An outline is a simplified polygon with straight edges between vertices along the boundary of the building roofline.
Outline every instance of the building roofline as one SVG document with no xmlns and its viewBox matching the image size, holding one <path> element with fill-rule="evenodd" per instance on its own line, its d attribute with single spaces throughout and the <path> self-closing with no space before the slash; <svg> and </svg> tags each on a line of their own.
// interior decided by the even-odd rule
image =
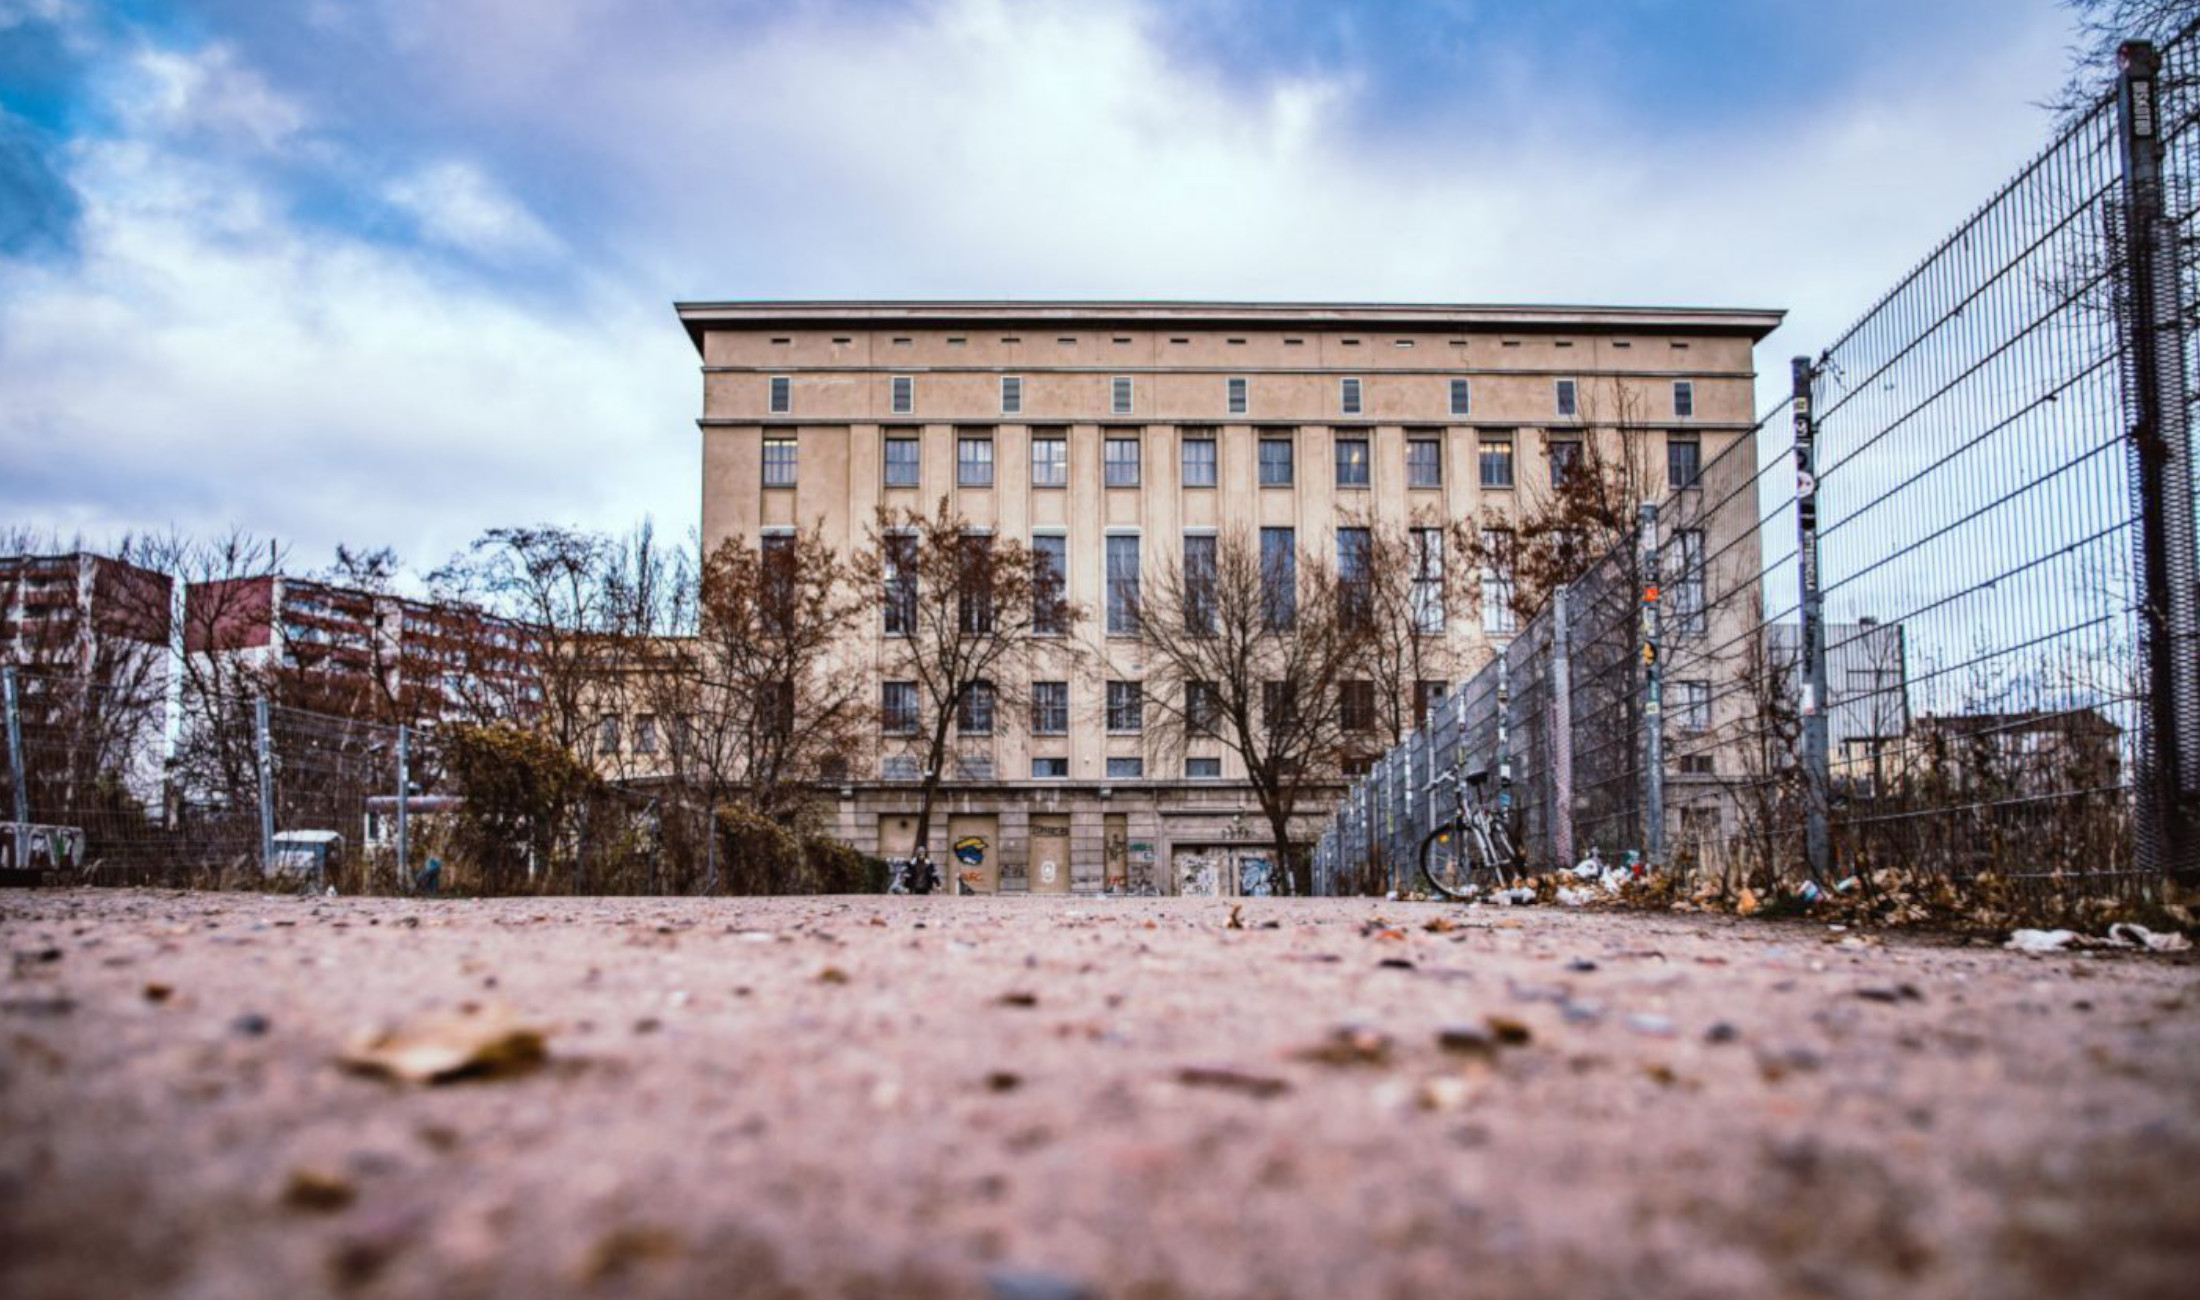
<svg viewBox="0 0 2200 1300">
<path fill-rule="evenodd" d="M 849 300 L 679 301 L 673 306 L 699 353 L 708 326 L 755 328 L 809 324 L 1061 324 L 1070 322 L 1114 325 L 1207 324 L 1303 328 L 1328 325 L 1424 328 L 1435 326 L 1541 329 L 1568 328 L 1587 331 L 1648 330 L 1670 333 L 1742 333 L 1757 343 L 1784 320 L 1785 309 L 1643 306 L 1181 301 L 1166 300 Z"/>
</svg>

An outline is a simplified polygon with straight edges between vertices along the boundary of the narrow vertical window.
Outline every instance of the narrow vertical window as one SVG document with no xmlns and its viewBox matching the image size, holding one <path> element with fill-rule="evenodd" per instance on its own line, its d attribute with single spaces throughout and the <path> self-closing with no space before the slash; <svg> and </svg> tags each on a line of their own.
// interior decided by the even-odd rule
<svg viewBox="0 0 2200 1300">
<path fill-rule="evenodd" d="M 1471 413 L 1470 390 L 1469 380 L 1462 378 L 1454 378 L 1449 381 L 1450 405 L 1450 413 L 1454 416 L 1467 416 Z"/>
<path fill-rule="evenodd" d="M 1362 414 L 1362 384 L 1359 378 L 1348 377 L 1340 380 L 1340 409 L 1342 414 L 1350 416 Z"/>
<path fill-rule="evenodd" d="M 1515 590 L 1513 574 L 1513 536 L 1509 529 L 1483 529 L 1481 536 L 1486 559 L 1482 587 L 1482 598 L 1484 631 L 1491 634 L 1510 634 L 1516 631 L 1516 617 L 1513 605 Z"/>
<path fill-rule="evenodd" d="M 895 414 L 913 414 L 914 402 L 913 390 L 914 382 L 913 376 L 894 376 L 891 381 L 891 411 Z"/>
<path fill-rule="evenodd" d="M 1337 555 L 1336 568 L 1340 598 L 1340 610 L 1347 622 L 1363 626 L 1371 615 L 1369 586 L 1370 578 L 1371 532 L 1367 527 L 1347 526 L 1336 529 Z"/>
<path fill-rule="evenodd" d="M 1668 461 L 1668 487 L 1673 490 L 1696 487 L 1701 473 L 1701 445 L 1695 438 L 1669 438 L 1667 443 Z"/>
<path fill-rule="evenodd" d="M 917 611 L 916 538 L 908 533 L 892 533 L 884 539 L 885 590 L 883 594 L 884 633 L 889 636 L 907 636 L 914 631 Z"/>
<path fill-rule="evenodd" d="M 1479 485 L 1486 489 L 1511 489 L 1514 485 L 1514 446 L 1511 437 L 1486 437 L 1479 442 Z"/>
<path fill-rule="evenodd" d="M 786 376 L 773 376 L 769 382 L 769 412 L 773 414 L 785 414 L 791 412 L 791 378 Z"/>
<path fill-rule="evenodd" d="M 1020 414 L 1022 407 L 1022 378 L 1017 376 L 1002 376 L 1000 385 L 1001 403 L 1001 413 L 1006 414 Z"/>
<path fill-rule="evenodd" d="M 1693 417 L 1694 412 L 1692 381 L 1680 380 L 1673 383 L 1674 416 L 1681 418 Z"/>
<path fill-rule="evenodd" d="M 796 440 L 790 438 L 765 438 L 762 445 L 762 485 L 767 488 L 790 488 L 796 486 L 797 456 Z"/>
<path fill-rule="evenodd" d="M 1574 417 L 1577 413 L 1577 402 L 1576 381 L 1572 379 L 1560 379 L 1555 382 L 1556 413 L 1563 417 Z"/>
<path fill-rule="evenodd" d="M 1112 380 L 1111 389 L 1111 410 L 1113 415 L 1124 416 L 1132 414 L 1133 406 L 1133 380 L 1129 377 L 1117 377 Z"/>
<path fill-rule="evenodd" d="M 1062 635 L 1067 627 L 1066 582 L 1066 536 L 1059 533 L 1034 535 L 1031 544 L 1033 559 L 1033 609 L 1032 630 L 1035 635 Z"/>
<path fill-rule="evenodd" d="M 1704 531 L 1696 529 L 1685 529 L 1674 532 L 1671 560 L 1670 589 L 1673 593 L 1676 630 L 1680 636 L 1701 636 L 1707 631 L 1707 605 L 1706 601 Z"/>
<path fill-rule="evenodd" d="M 917 687 L 914 682 L 889 681 L 882 683 L 881 725 L 884 733 L 890 735 L 907 735 L 916 733 L 919 724 L 917 696 Z"/>
<path fill-rule="evenodd" d="M 1214 533 L 1187 533 L 1183 540 L 1183 593 L 1186 626 L 1198 635 L 1212 635 L 1216 629 L 1217 601 L 1217 539 Z"/>
<path fill-rule="evenodd" d="M 1410 605 L 1415 631 L 1424 635 L 1441 635 L 1445 629 L 1445 588 L 1443 530 L 1431 527 L 1417 527 L 1409 531 L 1414 568 L 1410 598 Z"/>
<path fill-rule="evenodd" d="M 1227 380 L 1227 410 L 1230 415 L 1242 415 L 1248 413 L 1249 405 L 1248 386 L 1249 380 L 1241 377 L 1232 377 Z"/>
<path fill-rule="evenodd" d="M 1108 635 L 1135 636 L 1139 633 L 1140 538 L 1133 534 L 1111 534 L 1106 537 L 1105 557 L 1107 586 L 1106 597 L 1106 630 Z"/>
<path fill-rule="evenodd" d="M 1266 628 L 1273 631 L 1289 630 L 1296 622 L 1296 556 L 1295 531 L 1288 527 L 1263 527 L 1261 531 L 1261 570 L 1263 621 Z"/>
</svg>

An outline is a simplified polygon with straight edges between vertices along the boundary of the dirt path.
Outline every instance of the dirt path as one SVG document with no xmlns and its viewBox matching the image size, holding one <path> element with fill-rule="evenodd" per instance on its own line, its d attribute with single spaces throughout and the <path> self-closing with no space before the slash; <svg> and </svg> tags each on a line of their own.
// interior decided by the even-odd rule
<svg viewBox="0 0 2200 1300">
<path fill-rule="evenodd" d="M 12 969 L 0 997 L 0 1295 L 432 1295 L 1345 1296 L 2189 1295 L 2200 1268 L 2200 966 L 2130 955 L 2033 957 L 1904 937 L 1866 941 L 1819 926 L 1329 900 L 1248 902 L 1234 930 L 1227 901 L 994 899 L 388 901 L 73 892 L 0 895 L 0 932 Z M 540 1069 L 442 1086 L 402 1085 L 344 1071 L 334 1060 L 361 1028 L 474 1004 L 551 1030 Z"/>
</svg>

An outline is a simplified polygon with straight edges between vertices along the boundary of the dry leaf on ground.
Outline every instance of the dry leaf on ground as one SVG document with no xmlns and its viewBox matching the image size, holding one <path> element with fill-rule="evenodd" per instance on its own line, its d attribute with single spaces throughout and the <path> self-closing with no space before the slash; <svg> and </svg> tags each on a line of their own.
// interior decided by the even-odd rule
<svg viewBox="0 0 2200 1300">
<path fill-rule="evenodd" d="M 348 1069 L 405 1082 L 441 1083 L 516 1073 L 540 1063 L 546 1056 L 546 1031 L 520 1022 L 508 1008 L 496 1007 L 470 1013 L 439 1013 L 359 1037 L 340 1059 Z"/>
</svg>

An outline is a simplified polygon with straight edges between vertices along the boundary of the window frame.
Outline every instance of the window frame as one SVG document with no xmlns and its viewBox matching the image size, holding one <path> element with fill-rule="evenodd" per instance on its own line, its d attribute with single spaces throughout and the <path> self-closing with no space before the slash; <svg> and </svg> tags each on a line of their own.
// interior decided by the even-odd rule
<svg viewBox="0 0 2200 1300">
<path fill-rule="evenodd" d="M 1112 781 L 1144 780 L 1146 776 L 1143 756 L 1107 755 L 1104 761 L 1105 779 Z M 1136 770 L 1119 773 L 1116 767 L 1120 764 L 1136 765 Z"/>
<path fill-rule="evenodd" d="M 792 414 L 792 375 L 775 375 L 768 377 L 767 412 L 774 415 Z"/>
<path fill-rule="evenodd" d="M 916 736 L 921 728 L 921 702 L 916 681 L 882 680 L 881 685 L 881 699 L 880 722 L 882 735 L 900 737 Z M 896 699 L 905 696 L 905 702 L 897 706 Z"/>
<path fill-rule="evenodd" d="M 1668 436 L 1666 441 L 1668 490 L 1692 489 L 1700 487 L 1703 465 L 1702 444 L 1700 438 L 1693 436 Z M 1683 482 L 1674 476 L 1674 455 L 1676 450 L 1683 447 L 1691 449 L 1693 457 L 1692 471 Z"/>
<path fill-rule="evenodd" d="M 1477 481 L 1479 489 L 1494 491 L 1512 491 L 1517 483 L 1516 437 L 1510 434 L 1479 436 L 1477 440 Z M 1503 448 L 1504 481 L 1500 483 L 1491 481 L 1489 456 L 1492 449 Z"/>
<path fill-rule="evenodd" d="M 1034 433 L 1029 440 L 1030 456 L 1031 486 L 1036 489 L 1066 489 L 1069 485 L 1069 453 L 1067 435 L 1052 433 Z M 1042 445 L 1050 445 L 1059 453 L 1044 463 L 1046 467 L 1057 472 L 1053 478 L 1043 478 L 1041 474 L 1042 464 L 1039 454 Z"/>
<path fill-rule="evenodd" d="M 1232 415 L 1250 415 L 1250 393 L 1249 378 L 1244 376 L 1226 377 L 1226 413 Z"/>
<path fill-rule="evenodd" d="M 1111 414 L 1118 416 L 1126 416 L 1134 413 L 1135 395 L 1134 377 L 1129 376 L 1116 376 L 1111 379 Z"/>
<path fill-rule="evenodd" d="M 957 433 L 956 484 L 957 488 L 991 488 L 995 486 L 996 474 L 994 439 L 992 434 L 979 435 Z M 979 462 L 965 457 L 965 449 L 977 444 L 982 444 L 987 448 L 983 460 L 985 475 L 983 482 L 974 481 L 969 477 L 968 470 Z"/>
<path fill-rule="evenodd" d="M 1372 439 L 1363 435 L 1353 436 L 1339 436 L 1334 439 L 1335 488 L 1361 490 L 1372 489 Z M 1348 446 L 1357 446 L 1362 451 L 1357 461 L 1360 476 L 1357 482 L 1347 481 L 1345 451 Z"/>
<path fill-rule="evenodd" d="M 898 375 L 890 377 L 890 414 L 905 415 L 914 413 L 914 375 Z"/>
<path fill-rule="evenodd" d="M 1579 410 L 1579 396 L 1577 380 L 1573 378 L 1556 378 L 1554 382 L 1554 408 L 1556 415 L 1562 418 L 1578 418 Z"/>
<path fill-rule="evenodd" d="M 1109 679 L 1105 684 L 1104 710 L 1105 732 L 1110 735 L 1140 735 L 1144 733 L 1144 681 L 1135 679 Z"/>
<path fill-rule="evenodd" d="M 1143 441 L 1141 436 L 1133 435 L 1110 435 L 1103 439 L 1103 488 L 1122 488 L 1135 489 L 1142 486 Z M 1125 482 L 1117 482 L 1117 468 L 1127 464 L 1129 468 L 1129 479 Z M 1117 448 L 1127 446 L 1131 452 L 1128 461 L 1120 460 L 1113 454 Z"/>
<path fill-rule="evenodd" d="M 1059 637 L 1068 634 L 1068 597 L 1069 585 L 1066 529 L 1056 528 L 1034 529 L 1031 535 L 1030 548 L 1034 560 L 1033 611 L 1030 635 L 1042 637 Z M 1048 565 L 1059 578 L 1059 594 L 1051 608 L 1041 604 L 1045 595 L 1039 584 L 1039 558 L 1042 554 L 1049 556 Z M 1052 554 L 1054 546 L 1059 546 L 1059 555 Z"/>
<path fill-rule="evenodd" d="M 956 730 L 958 736 L 989 737 L 997 734 L 998 690 L 992 681 L 977 681 L 969 684 L 957 704 Z"/>
<path fill-rule="evenodd" d="M 761 441 L 760 455 L 761 485 L 764 489 L 773 490 L 793 489 L 797 486 L 799 465 L 799 441 L 791 436 L 766 436 Z M 783 479 L 775 475 L 775 468 L 784 469 Z M 784 457 L 775 457 L 773 452 L 784 452 Z"/>
<path fill-rule="evenodd" d="M 1065 680 L 1040 680 L 1032 682 L 1031 712 L 1031 734 L 1036 737 L 1066 736 L 1069 732 L 1070 684 Z M 1058 698 L 1041 699 L 1043 690 L 1049 698 L 1058 694 Z"/>
<path fill-rule="evenodd" d="M 1256 476 L 1258 486 L 1264 488 L 1289 488 L 1295 486 L 1295 438 L 1288 435 L 1279 436 L 1265 435 L 1257 439 L 1256 454 Z M 1270 464 L 1266 450 L 1272 445 L 1283 448 L 1282 464 L 1283 476 L 1279 479 L 1269 478 Z"/>
<path fill-rule="evenodd" d="M 1116 530 L 1104 533 L 1103 562 L 1105 635 L 1111 637 L 1136 637 L 1142 634 L 1142 538 L 1140 532 Z M 1128 542 L 1135 576 L 1128 581 L 1127 593 L 1121 579 L 1113 573 L 1118 544 Z"/>
<path fill-rule="evenodd" d="M 1409 437 L 1406 441 L 1406 457 L 1407 485 L 1409 489 L 1441 489 L 1444 485 L 1444 438 L 1424 436 L 1420 437 Z M 1433 474 L 1424 482 L 1419 471 L 1427 466 L 1416 464 L 1416 449 L 1433 450 Z"/>
<path fill-rule="evenodd" d="M 1448 382 L 1449 404 L 1449 415 L 1456 417 L 1465 417 L 1471 415 L 1471 384 L 1469 379 L 1464 377 L 1451 377 Z"/>
<path fill-rule="evenodd" d="M 1031 780 L 1066 780 L 1070 777 L 1069 760 L 1066 756 L 1036 755 L 1031 758 Z M 1045 765 L 1051 770 L 1041 771 L 1041 765 Z"/>
<path fill-rule="evenodd" d="M 1019 415 L 1023 413 L 1023 375 L 1001 375 L 999 389 L 1000 399 L 1000 413 L 1004 415 Z"/>
<path fill-rule="evenodd" d="M 1695 415 L 1693 381 L 1687 379 L 1673 380 L 1673 389 L 1674 419 L 1692 419 Z"/>
<path fill-rule="evenodd" d="M 1187 434 L 1179 438 L 1179 479 L 1181 487 L 1190 488 L 1215 489 L 1219 484 L 1219 440 L 1211 433 Z M 1205 473 L 1204 481 L 1195 481 L 1192 473 L 1195 463 L 1192 457 L 1193 447 L 1203 444 L 1205 451 L 1205 460 L 1201 465 Z"/>
<path fill-rule="evenodd" d="M 883 488 L 920 488 L 922 481 L 922 440 L 920 436 L 888 435 L 882 441 L 881 483 Z M 895 476 L 896 463 L 893 454 L 897 445 L 905 445 L 913 451 L 907 466 L 911 474 L 907 482 L 899 481 Z"/>
<path fill-rule="evenodd" d="M 1340 377 L 1339 400 L 1339 413 L 1345 416 L 1362 416 L 1365 412 L 1365 398 L 1363 382 L 1361 376 Z"/>
</svg>

